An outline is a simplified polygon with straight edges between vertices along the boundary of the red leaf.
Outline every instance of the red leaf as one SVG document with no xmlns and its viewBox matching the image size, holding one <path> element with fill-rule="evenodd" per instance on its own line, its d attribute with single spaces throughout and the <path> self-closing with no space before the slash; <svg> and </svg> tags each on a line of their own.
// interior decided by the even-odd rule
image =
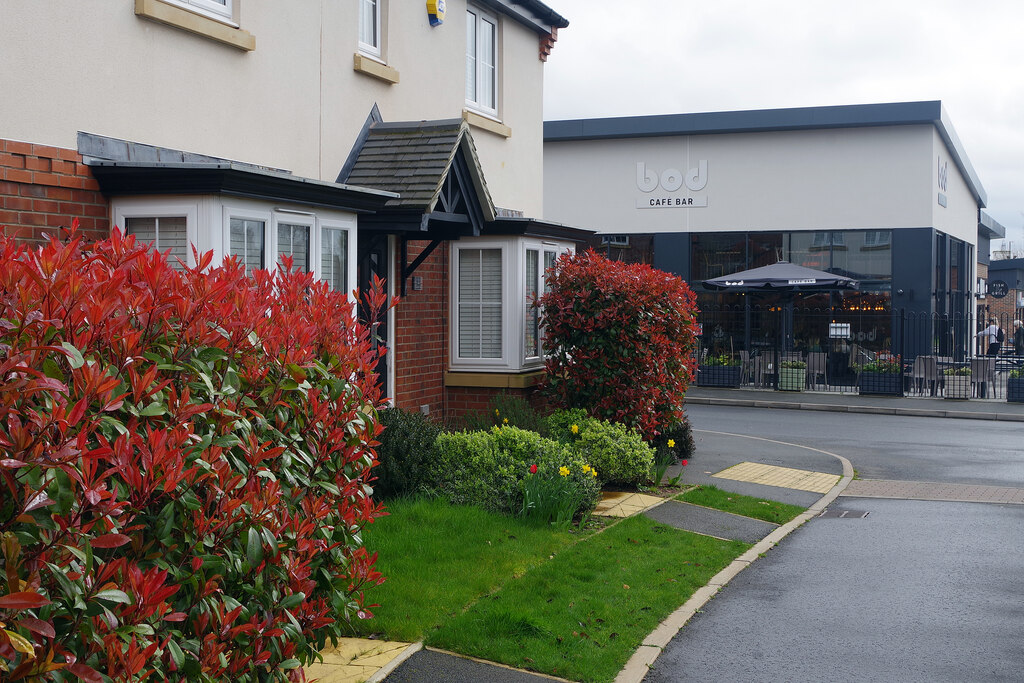
<svg viewBox="0 0 1024 683">
<path fill-rule="evenodd" d="M 14 468 L 25 467 L 29 464 L 20 460 L 7 458 L 9 459 L 0 459 L 0 467 L 10 468 Z"/>
<path fill-rule="evenodd" d="M 90 543 L 94 548 L 112 548 L 119 547 L 128 543 L 131 541 L 130 537 L 123 534 L 112 533 L 99 536 L 91 540 Z"/>
<path fill-rule="evenodd" d="M 44 596 L 34 592 L 16 592 L 0 597 L 0 609 L 31 609 L 41 607 L 49 604 L 52 602 Z"/>
<path fill-rule="evenodd" d="M 76 662 L 67 666 L 67 670 L 88 683 L 103 683 L 103 677 L 94 669 L 80 662 Z"/>
<path fill-rule="evenodd" d="M 182 622 L 187 618 L 187 614 L 183 612 L 174 612 L 167 615 L 164 619 L 165 621 L 176 622 Z"/>
<path fill-rule="evenodd" d="M 22 626 L 28 630 L 52 639 L 56 637 L 54 627 L 48 622 L 39 619 L 31 618 L 23 618 L 18 621 L 18 625 Z"/>
</svg>

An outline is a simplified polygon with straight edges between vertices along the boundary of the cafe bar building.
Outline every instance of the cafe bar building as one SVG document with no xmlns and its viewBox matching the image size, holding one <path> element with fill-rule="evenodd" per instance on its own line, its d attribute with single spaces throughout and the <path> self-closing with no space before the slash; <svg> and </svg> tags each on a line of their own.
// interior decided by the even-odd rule
<svg viewBox="0 0 1024 683">
<path fill-rule="evenodd" d="M 720 351 L 753 353 L 782 339 L 794 349 L 830 351 L 847 367 L 882 354 L 971 353 L 979 225 L 987 196 L 940 101 L 917 102 L 552 121 L 545 122 L 545 216 L 553 221 L 597 228 L 609 255 L 643 261 L 683 277 L 698 294 L 705 346 Z M 718 292 L 702 287 L 702 281 L 779 261 L 852 277 L 860 283 L 857 291 L 796 293 Z M 639 245 L 647 254 L 629 253 Z"/>
</svg>

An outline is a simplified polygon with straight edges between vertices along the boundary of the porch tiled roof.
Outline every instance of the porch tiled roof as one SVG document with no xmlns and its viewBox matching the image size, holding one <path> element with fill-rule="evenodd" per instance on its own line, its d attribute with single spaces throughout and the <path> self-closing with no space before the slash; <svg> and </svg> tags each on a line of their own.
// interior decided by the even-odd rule
<svg viewBox="0 0 1024 683">
<path fill-rule="evenodd" d="M 399 210 L 413 210 L 425 213 L 433 211 L 445 180 L 457 153 L 462 150 L 481 204 L 487 217 L 493 220 L 494 208 L 484 180 L 482 170 L 472 137 L 465 122 L 461 118 L 435 121 L 376 123 L 372 125 L 345 182 L 351 184 L 398 193 L 399 197 L 388 201 L 385 208 Z"/>
</svg>

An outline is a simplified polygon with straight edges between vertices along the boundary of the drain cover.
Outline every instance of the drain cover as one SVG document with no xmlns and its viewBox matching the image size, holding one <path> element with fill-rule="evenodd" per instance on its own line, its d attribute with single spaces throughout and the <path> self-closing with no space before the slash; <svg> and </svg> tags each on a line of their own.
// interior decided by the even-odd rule
<svg viewBox="0 0 1024 683">
<path fill-rule="evenodd" d="M 870 512 L 853 510 L 828 508 L 819 515 L 819 517 L 828 518 L 860 519 L 865 518 L 870 514 Z"/>
</svg>

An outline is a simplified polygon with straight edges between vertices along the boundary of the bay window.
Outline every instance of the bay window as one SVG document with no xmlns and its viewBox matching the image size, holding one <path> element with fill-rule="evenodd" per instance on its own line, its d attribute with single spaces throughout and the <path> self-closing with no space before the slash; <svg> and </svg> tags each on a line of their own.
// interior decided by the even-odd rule
<svg viewBox="0 0 1024 683">
<path fill-rule="evenodd" d="M 540 319 L 540 311 L 535 304 L 540 295 L 549 290 L 544 272 L 554 265 L 558 254 L 573 249 L 572 243 L 543 241 L 524 237 L 466 238 L 453 243 L 452 309 L 454 314 L 451 364 L 453 370 L 512 371 L 536 369 L 543 365 L 543 329 Z"/>
</svg>

